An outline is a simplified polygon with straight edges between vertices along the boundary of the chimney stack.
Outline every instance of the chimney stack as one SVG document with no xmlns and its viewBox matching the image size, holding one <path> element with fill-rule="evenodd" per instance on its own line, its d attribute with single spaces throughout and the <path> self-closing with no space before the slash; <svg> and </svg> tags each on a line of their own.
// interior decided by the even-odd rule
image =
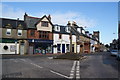
<svg viewBox="0 0 120 80">
<path fill-rule="evenodd" d="M 51 22 L 51 15 L 49 13 L 48 18 Z"/>
<path fill-rule="evenodd" d="M 73 21 L 72 26 L 76 26 L 77 25 L 75 21 Z"/>
<path fill-rule="evenodd" d="M 67 25 L 70 26 L 71 26 L 71 22 L 69 20 Z"/>
</svg>

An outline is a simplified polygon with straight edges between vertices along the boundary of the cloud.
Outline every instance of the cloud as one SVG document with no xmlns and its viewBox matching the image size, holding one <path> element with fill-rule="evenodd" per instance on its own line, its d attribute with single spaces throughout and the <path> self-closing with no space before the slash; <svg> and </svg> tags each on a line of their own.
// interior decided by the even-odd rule
<svg viewBox="0 0 120 80">
<path fill-rule="evenodd" d="M 87 26 L 85 27 L 92 27 L 96 25 L 96 21 L 93 19 L 89 18 L 89 17 L 77 12 L 67 12 L 61 13 L 63 12 L 57 12 L 57 9 L 56 12 L 49 14 L 51 15 L 53 24 L 66 25 L 67 25 L 67 22 L 70 21 L 75 21 L 79 26 L 83 27 Z M 20 9 L 18 8 L 14 8 L 10 6 L 4 4 L 3 6 L 2 4 L 2 17 L 7 18 L 17 19 L 18 18 L 22 20 L 23 20 L 24 16 L 25 10 Z M 42 17 L 43 15 L 47 15 L 50 13 L 40 12 L 41 13 L 34 12 L 36 13 L 30 12 L 32 13 L 28 13 L 28 15 L 38 17 Z"/>
<path fill-rule="evenodd" d="M 86 16 L 81 14 L 82 13 L 74 12 L 67 12 L 63 13 L 59 12 L 56 11 L 56 12 L 49 14 L 51 15 L 53 24 L 66 25 L 67 25 L 68 21 L 72 21 L 70 22 L 74 21 L 81 27 L 86 27 L 84 26 L 88 27 L 92 27 L 96 26 L 97 23 L 95 19 L 92 19 Z M 48 15 L 48 13 L 41 12 L 43 13 L 38 13 L 31 16 L 35 16 L 34 15 L 37 17 L 41 17 L 40 16 L 42 17 L 44 15 Z"/>
<path fill-rule="evenodd" d="M 21 9 L 18 8 L 14 9 L 13 7 L 3 4 L 2 7 L 2 17 L 7 18 L 17 19 L 18 18 L 22 20 L 23 20 L 24 15 L 25 11 Z"/>
<path fill-rule="evenodd" d="M 66 25 L 68 21 L 75 21 L 79 26 L 84 27 L 84 26 L 88 27 L 92 27 L 96 25 L 96 21 L 93 19 L 91 19 L 85 16 L 80 13 L 74 12 L 67 12 L 65 13 L 53 13 L 52 15 L 52 19 L 54 23 L 59 24 L 57 23 L 64 25 Z"/>
</svg>

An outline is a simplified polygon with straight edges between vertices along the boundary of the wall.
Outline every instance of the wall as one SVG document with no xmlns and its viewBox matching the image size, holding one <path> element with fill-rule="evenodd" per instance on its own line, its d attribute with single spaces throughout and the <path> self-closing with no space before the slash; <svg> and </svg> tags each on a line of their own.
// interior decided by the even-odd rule
<svg viewBox="0 0 120 80">
<path fill-rule="evenodd" d="M 35 35 L 33 36 L 30 35 L 32 29 L 28 29 L 27 34 L 28 34 L 27 37 L 29 39 L 40 39 L 39 36 L 39 32 L 37 30 L 33 30 L 35 31 Z M 49 32 L 49 40 L 53 40 L 53 33 L 51 32 Z"/>
<path fill-rule="evenodd" d="M 67 52 L 66 49 L 66 44 L 70 44 L 70 35 L 68 34 L 62 34 L 62 38 L 60 40 L 59 38 L 59 34 L 55 33 L 53 34 L 54 38 L 53 37 L 54 41 L 54 44 L 53 45 L 61 44 L 65 44 L 65 54 Z M 76 36 L 74 35 L 72 35 L 72 44 L 74 44 L 74 53 L 76 53 Z M 54 54 L 57 53 L 57 48 L 52 49 L 54 50 Z M 61 49 L 62 50 L 62 47 L 61 45 Z M 61 53 L 63 52 L 61 51 Z"/>
<path fill-rule="evenodd" d="M 59 38 L 59 34 L 55 33 L 53 34 L 54 38 L 53 37 L 54 41 L 54 44 L 52 45 L 63 44 L 70 44 L 70 42 L 69 35 L 67 34 L 62 34 L 62 38 L 60 40 Z M 53 50 L 55 55 L 56 52 L 57 54 L 57 48 L 55 48 Z M 62 45 L 61 48 L 62 50 Z M 66 48 L 66 46 L 64 47 Z M 66 49 L 65 50 L 66 53 Z"/>
<path fill-rule="evenodd" d="M 44 31 L 48 31 L 52 32 L 52 25 L 49 23 L 48 22 L 48 27 L 41 26 L 41 22 L 37 24 L 37 30 L 40 31 L 38 30 Z M 48 20 L 45 16 L 41 21 L 45 21 L 50 22 Z"/>
<path fill-rule="evenodd" d="M 6 30 L 6 28 L 2 28 L 2 38 L 7 38 L 20 39 L 26 39 L 27 37 L 27 30 L 22 30 L 22 36 L 18 36 L 17 29 L 11 29 L 11 35 L 9 36 L 10 35 L 6 35 L 7 28 Z"/>
<path fill-rule="evenodd" d="M 10 48 L 11 45 L 15 46 L 15 43 L 0 43 L 0 45 L 1 53 L 0 54 L 11 54 L 15 54 L 15 51 L 12 52 L 10 49 L 11 47 Z M 19 44 L 17 42 L 17 54 L 19 54 Z M 4 50 L 3 48 L 6 44 L 8 46 L 8 50 Z"/>
<path fill-rule="evenodd" d="M 76 53 L 77 46 L 76 43 L 76 36 L 74 35 L 72 35 L 72 44 L 74 44 L 74 53 Z"/>
</svg>

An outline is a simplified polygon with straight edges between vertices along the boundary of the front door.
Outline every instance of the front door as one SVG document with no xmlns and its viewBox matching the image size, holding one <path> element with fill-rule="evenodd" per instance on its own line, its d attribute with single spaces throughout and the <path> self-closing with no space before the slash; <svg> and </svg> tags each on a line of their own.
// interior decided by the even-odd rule
<svg viewBox="0 0 120 80">
<path fill-rule="evenodd" d="M 72 44 L 72 51 L 74 54 L 74 44 Z"/>
<path fill-rule="evenodd" d="M 21 43 L 20 48 L 20 55 L 24 55 L 24 43 Z"/>
<path fill-rule="evenodd" d="M 65 44 L 62 44 L 62 53 L 65 53 Z"/>
<path fill-rule="evenodd" d="M 33 53 L 33 46 L 29 46 L 29 54 L 32 55 Z"/>
</svg>

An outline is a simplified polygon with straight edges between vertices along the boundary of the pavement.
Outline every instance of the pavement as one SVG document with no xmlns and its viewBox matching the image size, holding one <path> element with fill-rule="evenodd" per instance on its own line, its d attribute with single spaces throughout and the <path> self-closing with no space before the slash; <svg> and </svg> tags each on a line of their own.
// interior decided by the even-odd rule
<svg viewBox="0 0 120 80">
<path fill-rule="evenodd" d="M 111 57 L 109 52 L 100 52 L 102 53 L 90 54 L 82 54 L 86 57 L 82 57 L 84 58 L 79 60 L 75 60 L 57 59 L 53 59 L 54 56 L 56 56 L 57 55 L 38 56 L 33 56 L 17 57 L 13 56 L 15 57 L 4 56 L 1 60 L 2 60 L 2 75 L 3 79 L 13 78 L 17 78 L 21 79 L 23 78 L 28 79 L 26 78 L 33 79 L 40 79 L 38 80 L 45 79 L 52 79 L 50 80 L 56 79 L 54 80 L 58 79 L 63 80 L 61 79 L 70 80 L 89 80 L 93 79 L 95 80 L 99 79 L 110 80 L 118 80 L 119 74 L 119 65 L 120 61 L 117 61 L 115 57 L 112 56 Z"/>
</svg>

